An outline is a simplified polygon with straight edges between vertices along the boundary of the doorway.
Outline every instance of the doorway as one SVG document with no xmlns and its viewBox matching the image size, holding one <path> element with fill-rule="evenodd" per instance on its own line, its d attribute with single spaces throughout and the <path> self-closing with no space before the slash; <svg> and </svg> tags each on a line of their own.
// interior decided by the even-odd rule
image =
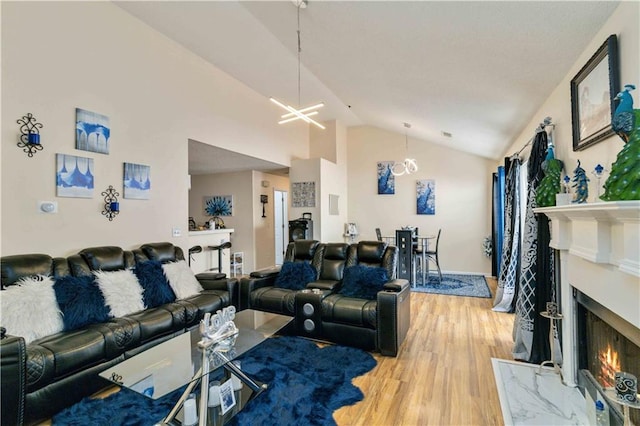
<svg viewBox="0 0 640 426">
<path fill-rule="evenodd" d="M 288 240 L 287 236 L 288 212 L 288 192 L 274 189 L 274 230 L 275 252 L 275 265 L 281 265 L 284 261 L 284 256 Z"/>
</svg>

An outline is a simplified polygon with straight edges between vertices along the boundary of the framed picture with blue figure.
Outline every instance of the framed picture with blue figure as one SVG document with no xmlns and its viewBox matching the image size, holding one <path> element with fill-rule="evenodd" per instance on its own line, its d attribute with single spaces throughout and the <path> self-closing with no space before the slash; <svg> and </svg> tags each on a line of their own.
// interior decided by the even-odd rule
<svg viewBox="0 0 640 426">
<path fill-rule="evenodd" d="M 204 207 L 204 211 L 207 216 L 217 217 L 224 216 L 233 216 L 233 195 L 216 195 L 214 196 L 206 196 L 203 201 Z"/>
<path fill-rule="evenodd" d="M 60 154 L 56 154 L 56 196 L 61 197 L 88 198 L 93 198 L 94 184 L 94 161 L 92 158 L 80 157 L 72 155 Z"/>
<path fill-rule="evenodd" d="M 416 180 L 416 187 L 417 214 L 431 215 L 435 215 L 435 180 L 429 179 L 423 180 Z"/>
<path fill-rule="evenodd" d="M 100 153 L 105 154 L 109 154 L 110 127 L 109 118 L 104 115 L 79 108 L 76 108 L 76 149 Z"/>
<path fill-rule="evenodd" d="M 378 194 L 380 195 L 395 194 L 395 177 L 391 172 L 394 162 L 392 161 L 382 161 L 377 163 L 377 176 Z"/>
<path fill-rule="evenodd" d="M 151 186 L 150 175 L 150 166 L 139 164 L 124 162 L 124 175 L 123 179 L 124 193 L 123 197 L 127 199 L 149 199 Z"/>
</svg>

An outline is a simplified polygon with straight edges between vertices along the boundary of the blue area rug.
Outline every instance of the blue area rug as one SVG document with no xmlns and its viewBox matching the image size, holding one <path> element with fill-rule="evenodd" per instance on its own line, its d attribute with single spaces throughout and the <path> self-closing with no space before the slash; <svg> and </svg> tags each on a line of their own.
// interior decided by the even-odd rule
<svg viewBox="0 0 640 426">
<path fill-rule="evenodd" d="M 253 400 L 236 416 L 231 420 L 231 425 L 334 425 L 333 412 L 340 407 L 353 404 L 363 399 L 363 393 L 351 383 L 352 379 L 375 368 L 376 362 L 372 355 L 359 349 L 331 345 L 320 348 L 313 342 L 304 338 L 283 336 L 269 339 L 240 357 L 243 371 L 256 380 L 269 384 L 268 389 Z M 77 404 L 57 414 L 52 420 L 53 425 L 140 426 L 153 425 L 165 417 L 179 398 L 183 390 L 176 391 L 155 401 L 127 389 L 123 389 L 104 399 L 94 399 L 86 398 Z"/>
<path fill-rule="evenodd" d="M 440 284 L 437 272 L 430 272 L 426 285 L 422 285 L 420 276 L 419 275 L 417 285 L 411 289 L 416 292 L 430 293 L 461 296 L 487 298 L 492 298 L 491 293 L 484 276 L 480 275 L 446 274 L 442 274 L 442 281 Z"/>
</svg>

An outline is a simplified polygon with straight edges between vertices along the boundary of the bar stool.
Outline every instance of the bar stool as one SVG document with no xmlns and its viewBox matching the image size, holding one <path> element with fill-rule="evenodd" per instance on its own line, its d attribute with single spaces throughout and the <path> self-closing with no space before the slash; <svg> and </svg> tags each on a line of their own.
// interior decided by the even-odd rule
<svg viewBox="0 0 640 426">
<path fill-rule="evenodd" d="M 208 246 L 208 249 L 214 251 L 218 250 L 218 266 L 214 268 L 212 268 L 208 271 L 216 271 L 220 273 L 222 273 L 222 251 L 225 249 L 230 249 L 232 246 L 232 242 L 228 241 L 221 244 L 213 246 Z"/>
<path fill-rule="evenodd" d="M 198 245 L 191 247 L 188 249 L 189 261 L 189 266 L 191 265 L 191 261 L 195 259 L 193 259 L 193 254 L 200 253 L 202 252 L 202 247 Z"/>
</svg>

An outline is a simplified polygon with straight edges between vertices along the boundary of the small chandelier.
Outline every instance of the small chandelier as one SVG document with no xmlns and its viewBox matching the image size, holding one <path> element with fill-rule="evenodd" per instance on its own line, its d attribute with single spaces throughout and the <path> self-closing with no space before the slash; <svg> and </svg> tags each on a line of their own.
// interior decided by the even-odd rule
<svg viewBox="0 0 640 426">
<path fill-rule="evenodd" d="M 394 162 L 390 172 L 395 176 L 401 176 L 405 174 L 409 174 L 414 173 L 418 171 L 418 166 L 416 160 L 412 158 L 407 157 L 403 162 Z M 405 132 L 405 147 L 408 156 L 408 140 L 407 129 L 411 128 L 411 124 L 404 122 Z"/>
<path fill-rule="evenodd" d="M 287 113 L 281 115 L 281 119 L 277 124 L 282 124 L 294 121 L 299 119 L 325 130 L 326 127 L 309 117 L 318 114 L 317 110 L 325 105 L 322 102 L 315 105 L 304 108 L 297 109 L 289 105 L 284 104 L 271 96 L 270 101 L 287 111 Z M 297 37 L 298 47 L 297 51 L 298 65 L 298 105 L 300 105 L 300 72 L 301 66 L 300 55 L 301 53 L 300 8 L 306 8 L 308 0 L 292 0 L 297 8 Z"/>
</svg>

